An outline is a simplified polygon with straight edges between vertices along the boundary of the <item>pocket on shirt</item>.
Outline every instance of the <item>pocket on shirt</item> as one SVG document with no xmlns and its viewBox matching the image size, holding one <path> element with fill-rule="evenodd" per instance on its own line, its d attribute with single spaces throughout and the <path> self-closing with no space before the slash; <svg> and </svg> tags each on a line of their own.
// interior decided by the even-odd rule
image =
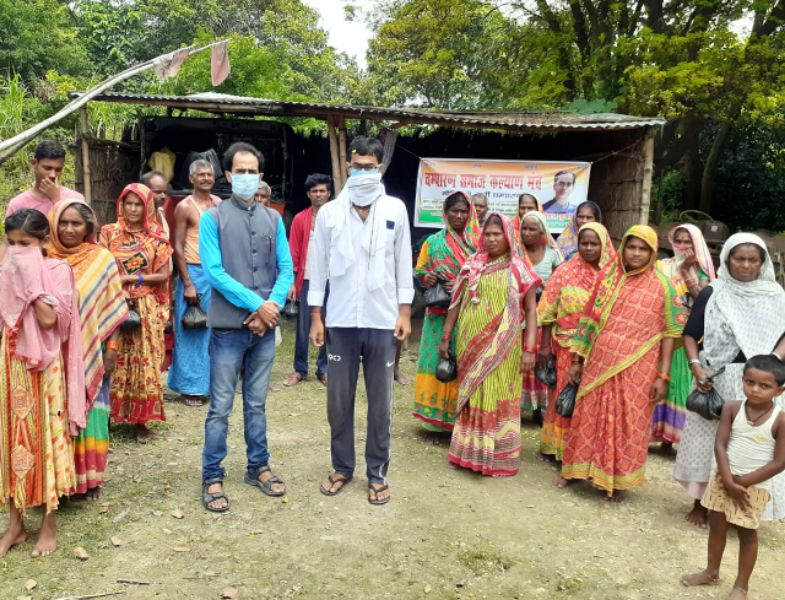
<svg viewBox="0 0 785 600">
<path fill-rule="evenodd" d="M 394 226 L 392 229 L 388 228 L 385 228 L 386 242 L 386 247 L 389 252 L 394 252 L 395 236 L 395 231 Z M 388 224 L 393 222 L 387 221 Z"/>
</svg>

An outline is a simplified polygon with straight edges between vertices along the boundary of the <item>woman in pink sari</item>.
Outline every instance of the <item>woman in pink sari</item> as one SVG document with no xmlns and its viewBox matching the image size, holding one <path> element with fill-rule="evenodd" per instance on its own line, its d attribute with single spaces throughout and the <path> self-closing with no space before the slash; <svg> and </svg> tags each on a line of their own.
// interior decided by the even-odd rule
<svg viewBox="0 0 785 600">
<path fill-rule="evenodd" d="M 35 557 L 49 555 L 56 547 L 56 510 L 61 496 L 71 494 L 77 487 L 72 439 L 86 423 L 86 398 L 80 322 L 72 270 L 65 261 L 45 259 L 45 254 L 49 239 L 49 222 L 38 210 L 22 209 L 5 220 L 5 231 L 9 250 L 0 264 L 0 315 L 3 331 L 0 346 L 0 503 L 9 505 L 9 526 L 0 541 L 0 556 L 26 540 L 23 518 L 27 507 L 44 506 L 44 516 L 38 540 L 31 555 Z"/>
</svg>

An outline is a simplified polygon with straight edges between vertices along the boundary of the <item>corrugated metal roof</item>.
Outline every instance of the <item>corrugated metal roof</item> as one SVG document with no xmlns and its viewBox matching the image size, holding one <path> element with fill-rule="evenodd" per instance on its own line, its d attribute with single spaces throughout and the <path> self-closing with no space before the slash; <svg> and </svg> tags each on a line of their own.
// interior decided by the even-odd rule
<svg viewBox="0 0 785 600">
<path fill-rule="evenodd" d="M 286 101 L 228 95 L 210 92 L 185 96 L 146 95 L 117 92 L 108 92 L 96 97 L 93 101 L 153 105 L 175 108 L 200 110 L 215 113 L 296 117 L 312 117 L 324 119 L 341 115 L 345 118 L 396 122 L 402 124 L 432 124 L 459 127 L 529 131 L 626 130 L 663 126 L 667 122 L 663 119 L 610 113 L 594 114 L 579 114 L 562 112 L 450 111 L 434 111 L 422 109 L 380 107 L 356 105 L 339 105 Z"/>
</svg>

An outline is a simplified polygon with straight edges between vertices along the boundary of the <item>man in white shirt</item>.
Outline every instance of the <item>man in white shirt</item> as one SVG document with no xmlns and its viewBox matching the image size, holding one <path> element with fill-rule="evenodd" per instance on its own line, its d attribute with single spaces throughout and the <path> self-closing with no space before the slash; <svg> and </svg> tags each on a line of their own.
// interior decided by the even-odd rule
<svg viewBox="0 0 785 600">
<path fill-rule="evenodd" d="M 308 303 L 311 308 L 311 342 L 318 347 L 324 346 L 326 324 L 329 377 L 327 383 L 327 407 L 331 433 L 331 452 L 334 472 L 320 484 L 320 492 L 333 497 L 352 479 L 355 466 L 354 437 L 354 407 L 359 365 L 362 359 L 368 403 L 367 435 L 365 453 L 368 483 L 368 501 L 374 505 L 386 504 L 391 498 L 386 478 L 390 457 L 393 374 L 397 341 L 404 341 L 411 332 L 411 305 L 414 294 L 409 223 L 406 207 L 400 199 L 386 195 L 379 170 L 383 154 L 382 144 L 377 139 L 358 137 L 350 145 L 350 176 L 344 189 L 335 201 L 326 204 L 318 213 L 314 234 Z M 331 284 L 325 323 L 321 320 L 327 279 Z"/>
</svg>

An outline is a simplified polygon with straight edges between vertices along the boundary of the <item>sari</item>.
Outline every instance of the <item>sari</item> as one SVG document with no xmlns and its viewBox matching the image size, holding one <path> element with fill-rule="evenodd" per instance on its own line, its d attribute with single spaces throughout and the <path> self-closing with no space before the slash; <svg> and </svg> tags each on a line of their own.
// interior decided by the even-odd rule
<svg viewBox="0 0 785 600">
<path fill-rule="evenodd" d="M 671 365 L 669 386 L 667 398 L 655 407 L 652 424 L 652 440 L 672 444 L 679 444 L 686 417 L 686 400 L 692 389 L 693 378 L 683 345 L 680 340 L 674 351 Z M 711 254 L 700 230 L 692 224 L 683 224 L 672 228 L 667 235 L 674 250 L 674 257 L 657 261 L 657 267 L 670 281 L 672 287 L 687 309 L 687 317 L 693 301 L 680 269 L 683 258 L 673 243 L 676 229 L 683 229 L 690 235 L 698 265 L 691 268 L 690 276 L 700 282 L 713 281 L 715 277 Z"/>
<path fill-rule="evenodd" d="M 587 206 L 591 208 L 598 223 L 602 221 L 602 212 L 599 206 L 595 203 L 591 201 L 584 201 L 577 206 L 571 220 L 558 237 L 557 240 L 558 247 L 565 261 L 570 259 L 578 252 L 578 237 L 579 229 L 577 225 L 577 217 L 578 213 L 582 207 Z"/>
<path fill-rule="evenodd" d="M 541 212 L 531 211 L 524 215 L 524 219 L 533 218 L 537 221 L 547 244 L 541 261 L 534 265 L 526 251 L 525 246 L 521 243 L 521 251 L 524 256 L 544 285 L 562 262 L 562 256 L 550 232 L 545 215 Z M 550 391 L 547 385 L 537 378 L 533 370 L 523 375 L 523 383 L 521 401 L 521 409 L 528 412 L 545 409 Z M 535 354 L 539 352 L 542 338 L 542 328 L 538 327 L 536 338 Z M 538 290 L 538 295 L 542 292 L 542 286 Z"/>
<path fill-rule="evenodd" d="M 141 327 L 134 330 L 121 332 L 117 364 L 110 387 L 111 419 L 115 422 L 143 424 L 151 420 L 165 420 L 160 370 L 164 357 L 164 330 L 169 310 L 168 283 L 158 285 L 127 283 L 122 286 L 126 296 L 134 301 L 141 320 Z M 153 203 L 152 194 L 146 186 L 133 183 L 125 187 L 117 200 L 117 222 L 103 227 L 99 236 L 99 244 L 110 251 L 115 259 L 120 275 L 151 275 L 168 265 L 172 250 L 150 207 Z M 144 202 L 145 210 L 141 228 L 130 228 L 123 215 L 123 201 L 130 192 L 136 194 Z"/>
<path fill-rule="evenodd" d="M 501 257 L 491 259 L 480 238 L 478 251 L 462 268 L 455 285 L 452 307 L 460 306 L 456 325 L 460 333 L 455 342 L 458 366 L 458 395 L 455 421 L 447 461 L 489 476 L 508 476 L 517 474 L 521 446 L 519 401 L 521 384 L 520 370 L 522 355 L 522 325 L 525 316 L 522 307 L 523 298 L 532 287 L 539 285 L 540 281 L 522 257 L 516 243 L 512 223 L 504 216 L 494 213 L 501 218 L 510 251 Z"/>
<path fill-rule="evenodd" d="M 618 256 L 603 269 L 578 324 L 572 350 L 586 359 L 566 445 L 564 449 L 561 474 L 564 479 L 592 479 L 593 485 L 612 495 L 614 491 L 633 488 L 643 484 L 653 406 L 649 400 L 650 389 L 657 376 L 661 339 L 679 337 L 686 319 L 686 314 L 678 296 L 674 294 L 667 278 L 655 268 L 657 245 L 656 232 L 646 225 L 635 225 L 623 236 Z M 652 250 L 648 265 L 626 272 L 623 261 L 623 250 L 631 236 L 643 240 Z"/>
<path fill-rule="evenodd" d="M 81 349 L 80 323 L 71 269 L 65 261 L 44 259 L 38 247 L 10 247 L 0 266 L 0 315 L 3 329 L 0 344 L 0 505 L 8 500 L 24 514 L 27 508 L 44 504 L 46 513 L 57 509 L 60 496 L 72 494 L 76 486 L 72 437 L 86 422 L 84 371 Z M 40 328 L 32 304 L 42 298 L 57 314 L 55 327 L 47 329 Z"/>
<path fill-rule="evenodd" d="M 128 310 L 114 256 L 107 250 L 97 245 L 95 234 L 89 236 L 85 242 L 73 248 L 65 248 L 59 236 L 58 225 L 65 210 L 79 204 L 85 206 L 92 212 L 92 208 L 82 200 L 68 200 L 59 203 L 50 217 L 51 237 L 49 256 L 67 261 L 74 273 L 82 331 L 82 348 L 84 363 L 88 413 L 86 426 L 74 440 L 75 465 L 77 482 L 76 493 L 83 494 L 89 490 L 103 486 L 109 446 L 109 380 L 104 370 L 102 345 L 128 316 Z M 97 224 L 97 217 L 93 211 L 93 222 Z"/>
<path fill-rule="evenodd" d="M 601 254 L 597 270 L 577 254 L 557 269 L 547 283 L 538 304 L 538 321 L 541 326 L 551 325 L 551 337 L 556 369 L 556 385 L 550 391 L 542 429 L 540 433 L 540 453 L 553 456 L 561 461 L 570 425 L 570 418 L 563 417 L 556 412 L 555 406 L 558 395 L 568 382 L 567 374 L 572 362 L 572 343 L 581 316 L 596 284 L 600 271 L 617 256 L 606 228 L 599 223 L 591 222 L 581 227 L 580 231 L 589 230 L 595 232 L 601 241 Z"/>
<path fill-rule="evenodd" d="M 458 381 L 443 383 L 434 376 L 439 360 L 439 347 L 447 310 L 436 307 L 427 307 L 423 321 L 415 382 L 415 397 L 413 409 L 413 415 L 423 422 L 426 429 L 433 431 L 449 431 L 453 429 L 458 391 Z M 441 280 L 454 281 L 468 258 L 475 252 L 478 242 L 477 221 L 470 216 L 463 233 L 459 234 L 448 225 L 442 230 L 428 237 L 422 246 L 415 270 L 415 276 L 421 279 L 428 273 L 437 274 Z M 453 339 L 457 337 L 454 332 Z"/>
<path fill-rule="evenodd" d="M 516 209 L 516 214 L 512 221 L 516 243 L 520 245 L 520 236 L 521 218 Z M 531 212 L 537 212 L 544 215 L 543 207 L 542 203 L 537 195 L 526 191 L 526 195 L 533 197 L 535 199 L 537 208 L 536 211 L 528 211 Z M 486 219 L 487 221 L 487 214 Z"/>
</svg>

